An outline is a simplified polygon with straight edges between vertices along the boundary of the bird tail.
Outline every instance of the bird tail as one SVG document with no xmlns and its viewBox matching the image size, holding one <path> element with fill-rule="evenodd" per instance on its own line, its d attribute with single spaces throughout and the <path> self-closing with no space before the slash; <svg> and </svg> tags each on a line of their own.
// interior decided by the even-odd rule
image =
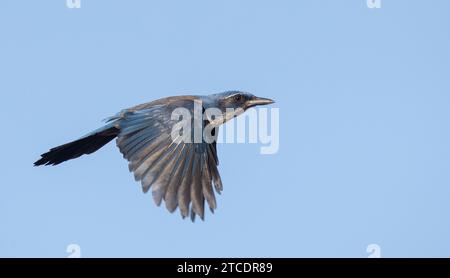
<svg viewBox="0 0 450 278">
<path fill-rule="evenodd" d="M 34 163 L 34 166 L 47 165 L 57 165 L 68 160 L 74 159 L 79 157 L 85 154 L 89 154 L 93 153 L 108 143 L 115 138 L 116 138 L 120 130 L 112 123 L 101 128 L 96 130 L 81 138 L 77 140 L 51 149 L 46 153 L 42 154 L 40 159 Z"/>
</svg>

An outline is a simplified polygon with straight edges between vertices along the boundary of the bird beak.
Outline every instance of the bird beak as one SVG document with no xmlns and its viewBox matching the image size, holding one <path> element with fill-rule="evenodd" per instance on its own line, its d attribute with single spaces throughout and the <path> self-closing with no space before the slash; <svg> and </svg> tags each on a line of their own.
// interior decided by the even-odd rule
<svg viewBox="0 0 450 278">
<path fill-rule="evenodd" d="M 251 107 L 261 105 L 267 105 L 275 103 L 272 99 L 256 97 L 254 97 L 254 98 L 248 101 L 247 102 L 248 107 Z"/>
</svg>

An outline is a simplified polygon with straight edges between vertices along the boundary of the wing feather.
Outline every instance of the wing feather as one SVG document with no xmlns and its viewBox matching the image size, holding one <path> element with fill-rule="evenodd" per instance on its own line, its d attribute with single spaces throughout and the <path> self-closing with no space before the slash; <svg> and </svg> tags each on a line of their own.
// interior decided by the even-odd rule
<svg viewBox="0 0 450 278">
<path fill-rule="evenodd" d="M 176 159 L 173 170 L 164 193 L 164 200 L 167 208 L 170 212 L 174 212 L 178 206 L 177 199 L 177 192 L 181 182 L 182 178 L 182 172 L 186 163 L 185 157 L 188 149 L 184 144 L 180 153 Z"/>
<path fill-rule="evenodd" d="M 120 130 L 117 140 L 117 144 L 122 154 L 129 162 L 129 170 L 133 173 L 136 180 L 141 182 L 143 191 L 148 192 L 152 187 L 152 195 L 155 202 L 158 206 L 164 201 L 167 209 L 172 213 L 178 207 L 183 218 L 190 216 L 193 221 L 197 214 L 203 221 L 205 200 L 212 212 L 217 208 L 213 187 L 218 194 L 222 191 L 222 184 L 217 167 L 218 163 L 216 143 L 183 143 L 180 136 L 173 142 L 171 135 L 172 128 L 176 122 L 171 119 L 171 110 L 178 105 L 191 108 L 192 104 L 180 103 L 171 100 L 170 105 L 155 105 L 155 107 L 143 106 L 142 110 L 134 110 L 124 111 L 114 118 L 119 122 Z"/>
<path fill-rule="evenodd" d="M 189 148 L 189 151 L 185 159 L 186 161 L 183 171 L 181 184 L 178 190 L 178 204 L 181 214 L 183 218 L 187 217 L 189 214 L 190 192 L 190 188 L 192 177 L 191 173 L 193 168 L 193 162 L 194 152 L 193 148 Z"/>
</svg>

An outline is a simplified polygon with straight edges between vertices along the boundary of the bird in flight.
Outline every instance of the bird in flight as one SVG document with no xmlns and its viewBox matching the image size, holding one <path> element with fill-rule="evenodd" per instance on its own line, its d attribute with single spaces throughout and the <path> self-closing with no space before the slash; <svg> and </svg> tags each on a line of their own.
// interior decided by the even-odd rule
<svg viewBox="0 0 450 278">
<path fill-rule="evenodd" d="M 134 173 L 135 180 L 141 182 L 145 194 L 152 188 L 153 199 L 159 207 L 164 199 L 167 210 L 173 212 L 179 207 L 182 218 L 190 217 L 193 222 L 197 214 L 204 221 L 205 199 L 212 213 L 217 208 L 213 187 L 219 195 L 223 189 L 222 182 L 217 168 L 218 162 L 216 140 L 208 140 L 203 134 L 200 139 L 194 137 L 195 129 L 204 130 L 208 128 L 213 139 L 217 137 L 219 126 L 229 120 L 241 114 L 249 108 L 261 105 L 274 104 L 274 100 L 257 97 L 251 94 L 239 91 L 229 91 L 206 96 L 177 96 L 164 98 L 123 110 L 114 116 L 107 119 L 105 125 L 79 139 L 51 149 L 40 157 L 33 166 L 48 165 L 57 165 L 68 160 L 74 159 L 86 154 L 92 154 L 117 137 L 116 143 L 123 156 L 129 163 L 129 170 Z M 180 118 L 185 120 L 183 127 L 192 127 L 189 129 L 176 129 L 180 124 Z M 186 113 L 175 114 L 180 108 L 194 116 L 190 119 Z M 200 120 L 195 116 L 198 106 L 200 110 Z M 214 108 L 215 113 L 204 113 Z"/>
</svg>

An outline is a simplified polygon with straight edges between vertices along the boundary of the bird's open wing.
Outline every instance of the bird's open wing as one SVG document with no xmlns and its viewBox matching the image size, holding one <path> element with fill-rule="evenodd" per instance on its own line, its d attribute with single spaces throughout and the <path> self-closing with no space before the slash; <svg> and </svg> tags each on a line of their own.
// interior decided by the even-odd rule
<svg viewBox="0 0 450 278">
<path fill-rule="evenodd" d="M 178 107 L 183 107 L 193 111 L 193 100 L 180 100 L 176 102 L 171 102 L 167 104 L 156 105 L 135 111 L 124 111 L 118 120 L 120 127 L 120 132 L 117 139 L 117 145 L 123 155 L 129 162 L 129 170 L 133 172 L 136 180 L 142 183 L 143 191 L 147 192 L 151 187 L 154 200 L 159 207 L 163 199 L 169 212 L 174 212 L 178 206 L 183 218 L 190 216 L 193 221 L 197 215 L 204 219 L 204 204 L 206 200 L 212 212 L 216 207 L 216 201 L 212 185 L 219 194 L 222 190 L 222 182 L 217 168 L 218 162 L 217 156 L 216 143 L 207 143 L 203 141 L 199 143 L 187 143 L 182 141 L 180 137 L 173 141 L 171 134 L 173 126 L 178 122 L 171 119 L 172 111 Z"/>
</svg>

